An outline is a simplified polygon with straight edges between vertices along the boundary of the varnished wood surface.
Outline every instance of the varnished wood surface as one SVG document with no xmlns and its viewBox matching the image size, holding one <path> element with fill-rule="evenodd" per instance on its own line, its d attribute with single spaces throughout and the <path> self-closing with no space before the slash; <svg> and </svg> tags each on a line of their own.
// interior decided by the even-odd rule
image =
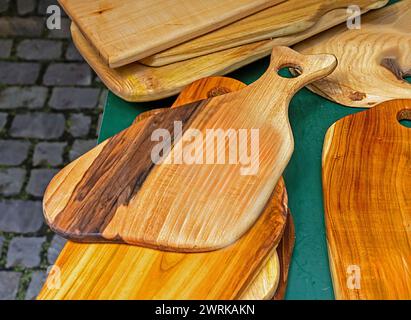
<svg viewBox="0 0 411 320">
<path fill-rule="evenodd" d="M 273 46 L 280 45 L 289 46 L 306 39 L 345 21 L 349 15 L 345 9 L 336 9 L 327 13 L 312 27 L 300 33 L 254 43 L 218 52 L 204 56 L 156 68 L 145 66 L 137 62 L 120 68 L 113 69 L 108 67 L 81 34 L 76 26 L 72 23 L 72 35 L 74 43 L 83 56 L 108 88 L 117 95 L 128 101 L 149 101 L 163 98 L 176 94 L 189 84 L 198 79 L 215 75 L 223 75 L 270 54 Z M 366 7 L 363 12 L 372 8 Z"/>
<path fill-rule="evenodd" d="M 219 253 L 215 252 L 207 260 L 207 254 L 180 254 L 163 252 L 124 245 L 98 244 L 80 244 L 72 242 L 68 242 L 59 257 L 56 264 L 60 271 L 60 282 L 63 286 L 58 289 L 49 287 L 47 282 L 37 299 L 134 299 L 169 298 L 167 291 L 161 292 L 162 282 L 175 281 L 175 287 L 170 295 L 174 295 L 175 299 L 181 298 L 179 294 L 180 278 L 186 279 L 190 283 L 190 276 L 194 278 L 199 274 L 205 279 L 209 276 L 213 285 L 219 285 L 219 279 L 215 278 L 214 270 L 209 267 L 214 265 L 214 259 L 221 259 L 221 263 L 236 264 L 240 269 L 233 272 L 232 277 L 242 270 L 242 264 L 235 260 L 230 260 L 229 256 L 234 255 L 241 249 L 246 253 L 245 248 L 238 246 L 239 242 Z M 236 298 L 241 299 L 270 299 L 280 279 L 279 260 L 276 251 L 268 256 L 268 261 L 260 266 L 260 270 L 251 271 L 248 275 L 252 278 L 245 290 Z M 199 80 L 188 87 L 181 94 L 172 107 L 202 99 L 241 89 L 245 84 L 233 79 L 218 77 Z M 274 207 L 279 209 L 274 211 L 269 214 L 277 214 L 279 224 L 266 235 L 272 239 L 281 237 L 282 231 L 281 225 L 286 223 L 284 236 L 288 236 L 290 220 L 287 215 L 287 202 L 285 188 L 280 192 L 276 192 L 271 200 Z M 160 290 L 162 295 L 157 297 L 156 292 L 150 291 L 148 295 L 138 286 L 142 286 L 153 281 L 154 290 Z M 116 288 L 115 294 L 110 291 L 115 284 L 113 277 L 122 273 L 124 286 Z M 149 111 L 136 118 L 136 122 L 148 118 L 154 111 Z M 121 263 L 112 262 L 113 256 L 118 256 L 118 250 L 124 250 L 124 255 L 119 255 Z M 94 279 L 101 290 L 93 296 L 92 291 L 95 284 Z M 50 283 L 56 283 L 54 273 L 46 280 Z M 149 264 L 152 260 L 160 262 L 160 270 L 158 274 L 157 264 Z M 198 265 L 199 269 L 191 268 L 186 270 L 185 265 Z M 180 267 L 178 262 L 184 260 L 186 264 Z M 134 269 L 141 270 L 141 273 L 129 272 Z M 255 260 L 249 254 L 244 259 Z M 201 261 L 211 261 L 211 264 L 201 264 Z M 96 277 L 91 277 L 93 271 L 97 271 Z M 77 288 L 72 288 L 72 284 L 78 284 Z M 108 287 L 104 285 L 109 278 Z M 146 282 L 141 278 L 146 276 Z M 196 292 L 193 287 L 190 292 Z M 187 293 L 189 299 L 192 293 Z M 186 274 L 192 270 L 193 274 Z M 252 277 L 253 272 L 258 275 Z M 205 277 L 201 274 L 206 271 Z M 169 263 L 172 268 L 167 268 Z M 153 113 L 162 112 L 158 110 Z M 96 264 L 98 268 L 94 270 Z M 198 297 L 204 299 L 208 297 Z"/>
<path fill-rule="evenodd" d="M 411 0 L 402 0 L 397 3 L 375 11 L 362 16 L 361 28 L 349 30 L 344 24 L 305 41 L 295 46 L 296 50 L 306 54 L 325 53 L 334 54 L 338 60 L 338 68 L 329 76 L 308 86 L 309 89 L 329 99 L 347 106 L 358 107 L 371 107 L 382 102 L 394 99 L 411 98 L 411 85 L 402 78 L 411 74 Z"/>
<path fill-rule="evenodd" d="M 348 116 L 338 121 L 328 130 L 324 144 L 323 155 L 323 182 L 327 239 L 335 296 L 340 299 L 411 299 L 411 277 L 410 268 L 411 246 L 411 129 L 401 125 L 397 120 L 404 119 L 411 120 L 411 100 L 393 100 L 379 105 L 366 111 Z"/>
<path fill-rule="evenodd" d="M 141 63 L 151 66 L 161 66 L 181 61 L 251 43 L 272 38 L 282 37 L 305 31 L 314 26 L 323 15 L 335 9 L 345 9 L 351 5 L 357 5 L 361 10 L 367 7 L 374 6 L 374 8 L 378 8 L 386 4 L 388 0 L 381 1 L 369 0 L 357 0 L 353 2 L 352 0 L 289 0 L 269 8 L 230 24 L 224 27 L 196 38 L 155 54 L 149 57 L 142 59 Z"/>
<path fill-rule="evenodd" d="M 165 250 L 190 251 L 203 251 L 219 249 L 234 243 L 255 222 L 265 206 L 293 151 L 293 140 L 288 118 L 288 103 L 294 93 L 308 83 L 328 75 L 336 67 L 336 58 L 330 55 L 303 56 L 286 47 L 275 47 L 273 51 L 271 63 L 267 72 L 258 80 L 244 89 L 166 111 L 135 124 L 99 145 L 59 172 L 50 183 L 45 193 L 43 203 L 46 221 L 54 231 L 73 240 L 88 241 L 121 242 Z M 195 128 L 205 136 L 205 132 L 210 129 L 229 130 L 258 129 L 259 135 L 256 170 L 249 175 L 241 175 L 242 163 L 208 164 L 167 163 L 170 153 L 164 155 L 166 163 L 154 165 L 150 157 L 153 141 L 149 138 L 155 128 L 167 128 L 171 130 L 174 120 L 181 120 L 185 124 L 184 133 L 189 128 Z M 276 73 L 283 65 L 292 65 L 305 71 L 299 77 L 291 79 L 283 78 Z M 173 148 L 178 149 L 185 138 L 183 133 L 182 139 L 173 142 Z M 225 144 L 225 155 L 229 152 L 228 144 Z M 203 139 L 201 146 L 204 151 L 206 146 Z"/>
<path fill-rule="evenodd" d="M 108 0 L 59 0 L 60 4 L 107 63 L 113 68 L 123 66 L 211 31 L 266 8 L 281 2 L 285 0 L 227 0 L 223 1 L 217 0 L 198 1 L 186 0 L 147 0 L 143 1 L 127 0 L 116 1 Z"/>
</svg>

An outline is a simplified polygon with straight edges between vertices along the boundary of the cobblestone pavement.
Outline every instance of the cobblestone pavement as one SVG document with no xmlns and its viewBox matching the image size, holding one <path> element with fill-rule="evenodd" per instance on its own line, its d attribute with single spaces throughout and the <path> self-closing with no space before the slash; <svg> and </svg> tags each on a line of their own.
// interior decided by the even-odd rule
<svg viewBox="0 0 411 320">
<path fill-rule="evenodd" d="M 42 197 L 45 187 L 57 170 L 95 145 L 97 129 L 106 92 L 101 83 L 78 53 L 70 40 L 69 19 L 63 13 L 61 30 L 48 30 L 45 23 L 47 6 L 57 3 L 52 0 L 0 0 L 0 299 L 31 299 L 35 298 L 45 279 L 46 270 L 55 260 L 65 241 L 51 232 L 45 225 L 42 214 Z"/>
</svg>

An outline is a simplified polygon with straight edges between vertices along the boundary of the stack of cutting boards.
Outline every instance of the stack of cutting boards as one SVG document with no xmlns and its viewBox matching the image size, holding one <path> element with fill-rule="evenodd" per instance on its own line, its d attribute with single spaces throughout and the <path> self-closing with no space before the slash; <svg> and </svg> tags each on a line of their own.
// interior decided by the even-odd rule
<svg viewBox="0 0 411 320">
<path fill-rule="evenodd" d="M 277 45 L 290 46 L 297 43 L 369 10 L 383 7 L 389 0 L 359 0 L 355 1 L 343 0 L 230 0 L 224 1 L 214 0 L 202 1 L 180 0 L 152 0 L 142 1 L 126 0 L 118 1 L 96 0 L 85 1 L 77 0 L 58 0 L 73 21 L 71 29 L 74 43 L 87 61 L 110 90 L 127 101 L 150 101 L 170 96 L 179 93 L 183 88 L 196 80 L 213 75 L 222 75 L 270 54 L 272 47 Z"/>
</svg>

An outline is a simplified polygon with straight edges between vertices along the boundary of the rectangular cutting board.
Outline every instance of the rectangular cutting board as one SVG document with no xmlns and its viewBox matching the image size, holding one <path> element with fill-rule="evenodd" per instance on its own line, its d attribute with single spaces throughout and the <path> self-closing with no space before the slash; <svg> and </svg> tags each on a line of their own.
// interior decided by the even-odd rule
<svg viewBox="0 0 411 320">
<path fill-rule="evenodd" d="M 410 271 L 411 245 L 411 129 L 400 124 L 401 119 L 411 120 L 411 100 L 392 100 L 365 111 L 344 118 L 338 121 L 327 131 L 323 151 L 323 184 L 326 228 L 330 265 L 333 281 L 334 292 L 337 299 L 411 299 L 411 275 Z"/>
<path fill-rule="evenodd" d="M 59 0 L 59 2 L 70 17 L 79 27 L 86 37 L 111 68 L 118 67 L 138 60 L 218 28 L 273 5 L 281 2 L 284 0 L 210 0 L 204 1 L 182 0 L 146 0 L 142 1 L 130 0 L 113 1 L 109 0 Z"/>
</svg>

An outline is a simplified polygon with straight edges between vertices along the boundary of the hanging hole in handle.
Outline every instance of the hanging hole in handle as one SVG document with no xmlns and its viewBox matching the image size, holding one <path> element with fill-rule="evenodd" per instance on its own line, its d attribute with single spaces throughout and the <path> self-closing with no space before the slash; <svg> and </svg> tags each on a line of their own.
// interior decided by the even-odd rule
<svg viewBox="0 0 411 320">
<path fill-rule="evenodd" d="M 295 78 L 301 75 L 303 70 L 302 71 L 302 67 L 297 65 L 291 64 L 286 64 L 277 69 L 277 73 L 280 77 L 285 78 Z"/>
<path fill-rule="evenodd" d="M 399 111 L 397 115 L 397 119 L 402 126 L 409 128 L 411 128 L 411 110 L 409 109 L 404 109 L 400 111 Z"/>
</svg>

